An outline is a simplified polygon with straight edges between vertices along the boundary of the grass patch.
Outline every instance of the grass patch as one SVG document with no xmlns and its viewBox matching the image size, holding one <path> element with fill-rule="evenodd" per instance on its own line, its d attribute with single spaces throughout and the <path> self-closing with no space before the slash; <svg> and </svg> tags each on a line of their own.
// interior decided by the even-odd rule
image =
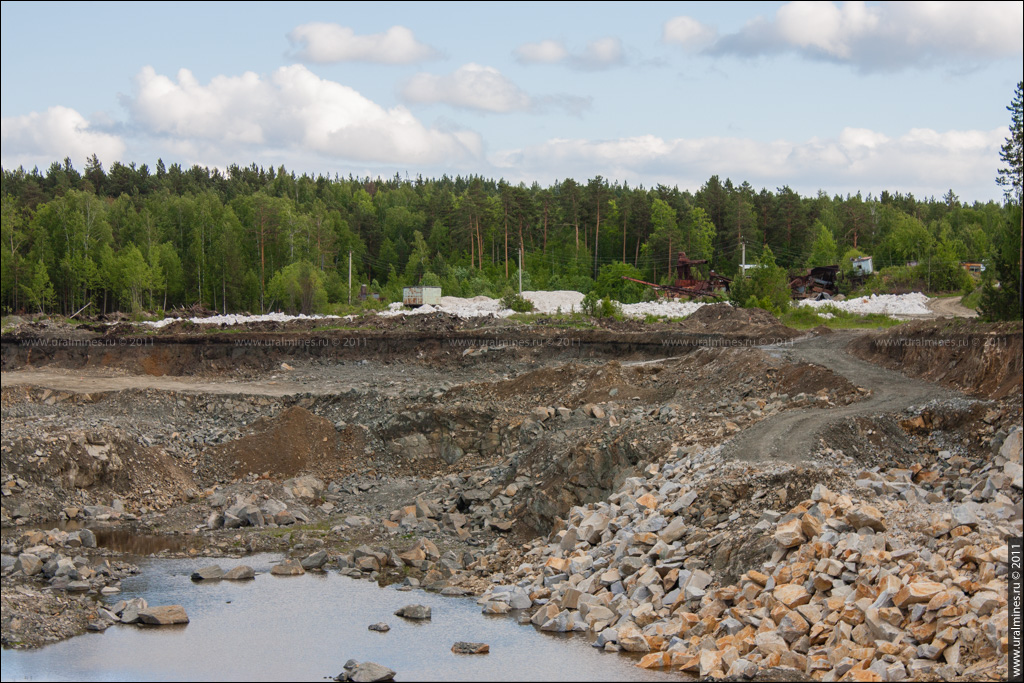
<svg viewBox="0 0 1024 683">
<path fill-rule="evenodd" d="M 961 301 L 961 305 L 968 309 L 977 310 L 981 302 L 982 292 L 982 287 L 978 287 L 969 294 L 963 297 Z"/>
<path fill-rule="evenodd" d="M 258 533 L 274 538 L 282 538 L 288 535 L 296 533 L 304 533 L 316 536 L 323 536 L 329 534 L 332 525 L 329 520 L 324 520 L 320 522 L 307 524 L 298 524 L 275 528 L 259 529 Z"/>
<path fill-rule="evenodd" d="M 666 324 L 677 323 L 686 319 L 686 317 L 682 316 L 657 315 L 652 313 L 647 313 L 644 317 L 644 324 L 650 324 L 664 323 Z"/>
<path fill-rule="evenodd" d="M 596 329 L 596 326 L 589 317 L 580 313 L 564 314 L 524 313 L 514 313 L 506 319 L 519 323 L 561 329 Z"/>
<path fill-rule="evenodd" d="M 899 325 L 904 322 L 882 314 L 856 314 L 844 311 L 831 306 L 826 306 L 816 309 L 809 306 L 795 306 L 781 316 L 780 320 L 784 324 L 795 329 L 811 329 L 823 325 L 831 329 L 885 329 Z"/>
</svg>

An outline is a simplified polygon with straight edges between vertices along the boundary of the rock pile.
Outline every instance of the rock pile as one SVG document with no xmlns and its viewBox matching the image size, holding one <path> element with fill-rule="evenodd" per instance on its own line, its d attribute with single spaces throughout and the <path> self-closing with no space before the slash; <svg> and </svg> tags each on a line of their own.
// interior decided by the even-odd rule
<svg viewBox="0 0 1024 683">
<path fill-rule="evenodd" d="M 1007 670 L 1007 537 L 1021 534 L 1020 428 L 1008 435 L 991 461 L 973 471 L 961 467 L 964 477 L 950 498 L 933 490 L 940 477 L 920 476 L 925 468 L 860 472 L 851 491 L 835 492 L 821 483 L 784 513 L 765 510 L 755 526 L 771 553 L 765 562 L 752 562 L 733 583 L 714 570 L 716 548 L 740 545 L 726 520 L 711 519 L 713 536 L 698 525 L 697 479 L 681 461 L 648 468 L 645 477 L 630 478 L 605 502 L 572 508 L 566 523 L 549 537 L 527 545 L 513 585 L 495 586 L 480 598 L 486 610 L 501 611 L 493 605 L 531 610 L 531 622 L 548 632 L 590 631 L 596 647 L 643 654 L 639 667 L 670 668 L 699 676 L 751 678 L 761 670 L 787 667 L 817 680 L 893 681 L 918 676 L 971 677 Z"/>
<path fill-rule="evenodd" d="M 124 577 L 137 572 L 137 568 L 126 563 L 103 561 L 97 565 L 81 554 L 74 554 L 75 550 L 83 552 L 96 548 L 96 537 L 90 529 L 83 529 L 69 532 L 53 529 L 49 531 L 30 531 L 23 533 L 16 539 L 7 539 L 1 549 L 2 575 L 13 579 L 30 578 L 37 582 L 46 582 L 51 589 L 75 593 L 110 594 L 118 592 L 120 582 Z"/>
</svg>

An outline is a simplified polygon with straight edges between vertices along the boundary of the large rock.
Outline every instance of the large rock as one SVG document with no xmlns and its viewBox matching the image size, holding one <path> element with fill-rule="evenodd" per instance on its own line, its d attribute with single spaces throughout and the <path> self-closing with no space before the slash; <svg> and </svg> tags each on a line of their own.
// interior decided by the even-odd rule
<svg viewBox="0 0 1024 683">
<path fill-rule="evenodd" d="M 644 637 L 639 628 L 631 622 L 627 622 L 618 626 L 617 635 L 617 641 L 619 646 L 624 650 L 628 652 L 645 653 L 650 651 L 650 645 Z"/>
<path fill-rule="evenodd" d="M 945 585 L 940 583 L 928 581 L 921 581 L 912 583 L 902 587 L 893 599 L 894 604 L 898 607 L 902 608 L 906 605 L 929 602 L 934 596 L 946 590 Z"/>
<path fill-rule="evenodd" d="M 210 566 L 202 567 L 191 574 L 191 580 L 197 582 L 219 580 L 224 578 L 224 570 L 218 565 L 212 565 Z"/>
<path fill-rule="evenodd" d="M 794 518 L 779 525 L 775 533 L 774 538 L 777 545 L 782 548 L 791 548 L 802 544 L 807 540 L 803 532 L 800 518 Z"/>
<path fill-rule="evenodd" d="M 308 571 L 311 570 L 320 569 L 327 562 L 328 556 L 326 550 L 321 549 L 302 559 L 300 564 L 303 569 Z"/>
<path fill-rule="evenodd" d="M 228 580 L 247 580 L 255 578 L 255 573 L 252 567 L 245 565 L 239 565 L 230 570 L 223 575 L 223 579 Z"/>
<path fill-rule="evenodd" d="M 886 527 L 882 513 L 876 508 L 867 504 L 861 504 L 849 512 L 846 517 L 846 522 L 856 529 L 867 527 L 875 531 L 885 531 Z"/>
<path fill-rule="evenodd" d="M 423 605 L 407 605 L 394 612 L 395 615 L 405 618 L 415 620 L 422 620 L 431 619 L 431 608 Z"/>
<path fill-rule="evenodd" d="M 97 548 L 97 543 L 94 532 L 87 528 L 83 528 L 78 531 L 82 546 L 86 548 Z"/>
<path fill-rule="evenodd" d="M 357 662 L 354 660 L 350 660 L 344 666 L 343 672 L 336 676 L 334 680 L 339 681 L 350 681 L 354 683 L 372 683 L 393 680 L 396 672 L 384 666 L 371 662 Z"/>
<path fill-rule="evenodd" d="M 485 654 L 489 653 L 489 645 L 482 643 L 463 642 L 461 641 L 455 643 L 451 649 L 452 652 L 458 654 Z"/>
<path fill-rule="evenodd" d="M 486 615 L 501 615 L 509 613 L 512 610 L 508 603 L 501 601 L 489 601 L 482 607 L 482 613 Z"/>
<path fill-rule="evenodd" d="M 33 576 L 42 571 L 43 563 L 40 558 L 33 554 L 29 553 L 21 553 L 18 557 L 14 565 L 14 571 L 20 571 L 27 576 Z"/>
<path fill-rule="evenodd" d="M 675 517 L 661 532 L 658 537 L 667 544 L 672 543 L 680 538 L 685 534 L 687 526 L 685 521 L 680 517 Z"/>
<path fill-rule="evenodd" d="M 767 631 L 755 634 L 755 644 L 758 651 L 766 657 L 772 654 L 782 654 L 788 652 L 789 648 L 785 640 L 779 633 L 772 631 Z"/>
<path fill-rule="evenodd" d="M 795 609 L 795 608 L 809 603 L 811 596 L 807 590 L 800 585 L 796 584 L 786 584 L 775 588 L 773 595 L 776 599 L 790 609 Z"/>
<path fill-rule="evenodd" d="M 139 622 L 139 613 L 148 608 L 147 602 L 142 598 L 133 598 L 126 602 L 118 603 L 112 611 L 118 616 L 121 622 L 127 624 Z"/>
<path fill-rule="evenodd" d="M 869 608 L 865 611 L 864 618 L 864 622 L 867 626 L 875 640 L 882 640 L 890 642 L 896 642 L 903 632 L 898 628 L 886 621 L 878 609 L 873 608 Z"/>
<path fill-rule="evenodd" d="M 1008 461 L 1018 464 L 1022 462 L 1022 455 L 1024 455 L 1024 431 L 1018 426 L 1007 436 L 1000 448 L 999 455 Z"/>
<path fill-rule="evenodd" d="M 153 625 L 166 625 L 185 624 L 189 623 L 189 619 L 184 609 L 181 605 L 149 607 L 138 612 L 139 621 L 146 624 Z"/>
<path fill-rule="evenodd" d="M 273 566 L 270 573 L 277 576 L 295 576 L 305 574 L 305 571 L 299 562 L 291 559 L 274 566 Z"/>
</svg>

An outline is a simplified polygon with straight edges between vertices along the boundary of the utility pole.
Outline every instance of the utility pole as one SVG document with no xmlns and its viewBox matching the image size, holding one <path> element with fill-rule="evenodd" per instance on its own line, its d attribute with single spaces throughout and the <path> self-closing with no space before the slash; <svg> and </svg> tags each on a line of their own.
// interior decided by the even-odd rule
<svg viewBox="0 0 1024 683">
<path fill-rule="evenodd" d="M 349 254 L 348 282 L 348 304 L 351 305 L 352 283 L 352 252 L 350 249 Z"/>
</svg>

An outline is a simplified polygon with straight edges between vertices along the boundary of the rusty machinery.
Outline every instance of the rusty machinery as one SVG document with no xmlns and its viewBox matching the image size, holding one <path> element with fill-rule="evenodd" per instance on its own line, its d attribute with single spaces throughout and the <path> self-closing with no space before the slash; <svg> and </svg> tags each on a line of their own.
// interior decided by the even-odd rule
<svg viewBox="0 0 1024 683">
<path fill-rule="evenodd" d="M 839 265 L 813 267 L 798 275 L 790 275 L 790 284 L 792 299 L 806 299 L 817 298 L 824 294 L 831 298 L 838 293 L 837 283 L 839 271 Z"/>
<path fill-rule="evenodd" d="M 662 296 L 669 298 L 690 297 L 696 298 L 703 297 L 720 297 L 724 291 L 728 291 L 731 279 L 717 274 L 712 270 L 708 270 L 707 278 L 700 278 L 695 271 L 697 266 L 703 266 L 709 262 L 705 259 L 689 259 L 684 252 L 680 252 L 677 262 L 677 278 L 672 285 L 662 285 L 624 276 L 623 279 L 632 281 L 652 287 Z"/>
</svg>

